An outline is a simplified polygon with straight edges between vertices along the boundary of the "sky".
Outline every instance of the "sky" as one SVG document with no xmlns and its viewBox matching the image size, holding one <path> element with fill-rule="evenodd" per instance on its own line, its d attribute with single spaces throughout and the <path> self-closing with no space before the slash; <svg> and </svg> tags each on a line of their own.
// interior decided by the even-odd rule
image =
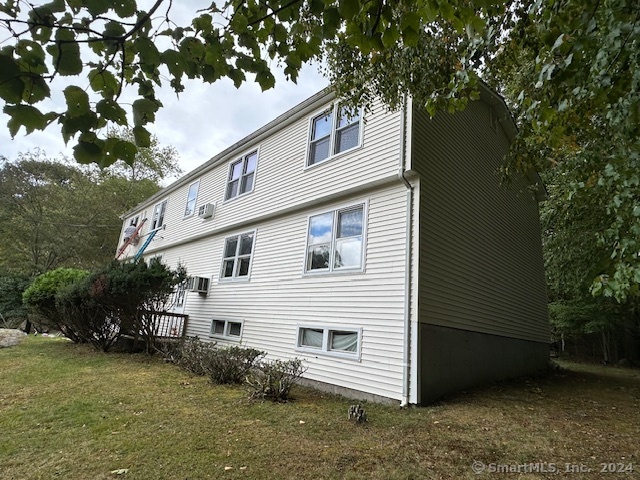
<svg viewBox="0 0 640 480">
<path fill-rule="evenodd" d="M 146 125 L 151 133 L 156 136 L 161 147 L 173 145 L 179 154 L 181 167 L 185 174 L 205 162 L 218 153 L 259 128 L 328 85 L 327 81 L 318 71 L 318 65 L 307 65 L 302 70 L 296 84 L 286 81 L 281 71 L 275 71 L 276 87 L 263 93 L 258 85 L 250 80 L 236 90 L 231 80 L 222 79 L 213 84 L 207 84 L 200 81 L 184 79 L 185 89 L 179 97 L 168 87 L 162 87 L 156 95 L 165 106 L 159 110 L 153 125 Z M 26 136 L 23 127 L 13 140 L 6 126 L 8 117 L 0 112 L 0 155 L 12 160 L 16 159 L 19 153 L 39 148 L 45 151 L 48 157 L 66 156 L 72 158 L 72 140 L 67 147 L 63 142 L 59 124 L 53 123 L 44 131 L 36 131 Z M 61 92 L 69 82 L 85 85 L 86 79 L 82 77 L 58 79 L 51 86 L 53 97 L 42 105 L 43 110 L 50 107 L 62 112 L 65 104 Z M 178 24 L 187 24 L 197 9 L 210 4 L 210 0 L 188 2 L 188 7 L 181 3 L 173 4 L 172 17 Z M 121 100 L 125 102 L 135 99 L 134 95 L 125 94 Z M 135 95 L 135 86 L 131 91 Z"/>
</svg>

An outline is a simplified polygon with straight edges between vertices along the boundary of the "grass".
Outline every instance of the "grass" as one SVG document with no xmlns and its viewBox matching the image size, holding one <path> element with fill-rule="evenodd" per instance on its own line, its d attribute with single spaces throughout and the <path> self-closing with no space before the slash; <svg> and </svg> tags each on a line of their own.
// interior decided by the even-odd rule
<svg viewBox="0 0 640 480">
<path fill-rule="evenodd" d="M 204 378 L 191 376 L 172 365 L 140 355 L 104 354 L 61 340 L 31 336 L 19 346 L 0 350 L 0 476 L 4 479 L 203 479 L 214 478 L 275 479 L 363 479 L 570 478 L 577 479 L 636 478 L 640 477 L 640 370 L 563 363 L 564 370 L 546 376 L 514 381 L 464 393 L 435 406 L 404 410 L 388 406 L 366 404 L 369 423 L 360 426 L 346 420 L 350 400 L 301 388 L 295 390 L 295 401 L 284 404 L 247 402 L 243 388 L 213 386 Z M 559 474 L 529 473 L 486 473 L 477 476 L 470 467 L 473 462 L 513 465 L 546 462 L 541 468 L 561 470 Z M 603 474 L 601 464 L 616 469 L 633 465 L 634 472 Z M 591 472 L 565 473 L 565 463 L 573 470 L 591 468 Z M 119 469 L 129 469 L 124 475 L 110 473 Z"/>
</svg>

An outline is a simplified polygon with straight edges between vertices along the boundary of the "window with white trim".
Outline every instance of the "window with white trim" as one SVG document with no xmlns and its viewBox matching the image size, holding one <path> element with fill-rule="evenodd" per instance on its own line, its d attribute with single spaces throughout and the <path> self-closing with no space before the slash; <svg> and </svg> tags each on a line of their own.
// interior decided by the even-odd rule
<svg viewBox="0 0 640 480">
<path fill-rule="evenodd" d="M 224 247 L 222 264 L 220 277 L 223 279 L 237 279 L 248 278 L 251 264 L 251 260 L 255 235 L 255 231 L 232 236 L 226 238 Z"/>
<path fill-rule="evenodd" d="M 215 337 L 220 337 L 234 339 L 240 339 L 242 332 L 243 322 L 239 321 L 226 320 L 218 319 L 213 319 L 211 327 L 210 336 Z"/>
<path fill-rule="evenodd" d="M 306 262 L 305 272 L 332 272 L 363 269 L 363 247 L 364 205 L 359 205 L 336 210 L 309 217 Z"/>
<path fill-rule="evenodd" d="M 231 163 L 226 190 L 225 199 L 229 199 L 251 192 L 253 189 L 258 157 L 258 152 L 256 150 Z"/>
<path fill-rule="evenodd" d="M 335 155 L 359 146 L 361 141 L 361 110 L 335 104 L 332 108 L 315 117 L 311 120 L 307 166 L 320 163 Z"/>
<path fill-rule="evenodd" d="M 298 327 L 297 348 L 302 351 L 335 354 L 347 357 L 358 357 L 360 352 L 361 340 L 361 329 L 321 327 L 314 326 L 312 327 Z"/>
<path fill-rule="evenodd" d="M 199 180 L 190 185 L 188 192 L 187 198 L 184 215 L 186 217 L 193 215 L 195 211 L 196 205 L 197 196 L 199 187 Z"/>
<path fill-rule="evenodd" d="M 151 230 L 155 230 L 160 228 L 164 225 L 164 221 L 167 203 L 166 200 L 156 205 L 155 205 L 152 218 Z"/>
</svg>

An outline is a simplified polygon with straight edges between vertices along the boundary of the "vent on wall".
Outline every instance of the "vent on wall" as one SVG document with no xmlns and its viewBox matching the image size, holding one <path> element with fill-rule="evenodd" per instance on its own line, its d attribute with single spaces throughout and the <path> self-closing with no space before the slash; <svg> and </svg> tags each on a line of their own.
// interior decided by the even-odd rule
<svg viewBox="0 0 640 480">
<path fill-rule="evenodd" d="M 203 294 L 207 294 L 209 289 L 209 278 L 205 277 L 201 277 L 196 276 L 196 277 L 189 277 L 188 290 L 191 292 L 195 292 Z"/>
<path fill-rule="evenodd" d="M 199 205 L 198 212 L 198 216 L 201 218 L 209 218 L 213 217 L 214 213 L 214 204 L 210 203 L 207 203 L 200 206 Z"/>
</svg>

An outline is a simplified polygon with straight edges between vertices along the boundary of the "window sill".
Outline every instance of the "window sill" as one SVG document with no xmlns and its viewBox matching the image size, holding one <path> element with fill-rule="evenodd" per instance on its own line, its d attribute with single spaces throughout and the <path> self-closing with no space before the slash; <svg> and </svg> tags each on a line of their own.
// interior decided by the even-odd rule
<svg viewBox="0 0 640 480">
<path fill-rule="evenodd" d="M 302 277 L 327 276 L 339 276 L 360 275 L 366 273 L 365 268 L 360 268 L 358 269 L 330 270 L 315 270 L 307 271 L 303 272 Z"/>
<path fill-rule="evenodd" d="M 231 342 L 236 343 L 240 343 L 242 338 L 242 337 L 218 335 L 216 334 L 209 334 L 209 338 L 213 339 L 217 339 Z"/>
<path fill-rule="evenodd" d="M 315 348 L 298 346 L 295 349 L 296 352 L 301 353 L 308 355 L 327 357 L 348 360 L 357 362 L 361 362 L 361 356 L 360 352 L 349 353 L 337 351 L 327 351 L 320 349 Z"/>
<path fill-rule="evenodd" d="M 320 165 L 323 165 L 336 159 L 362 148 L 362 144 L 359 145 L 330 156 L 318 162 L 311 164 L 308 163 L 308 159 L 306 157 L 304 170 L 311 169 Z"/>
<path fill-rule="evenodd" d="M 247 277 L 221 277 L 218 279 L 219 283 L 242 283 L 249 282 L 250 280 L 250 276 L 245 276 Z"/>
<path fill-rule="evenodd" d="M 239 199 L 243 197 L 247 196 L 254 192 L 254 189 L 251 190 L 235 196 L 233 197 L 223 199 L 223 204 L 229 203 Z"/>
</svg>

